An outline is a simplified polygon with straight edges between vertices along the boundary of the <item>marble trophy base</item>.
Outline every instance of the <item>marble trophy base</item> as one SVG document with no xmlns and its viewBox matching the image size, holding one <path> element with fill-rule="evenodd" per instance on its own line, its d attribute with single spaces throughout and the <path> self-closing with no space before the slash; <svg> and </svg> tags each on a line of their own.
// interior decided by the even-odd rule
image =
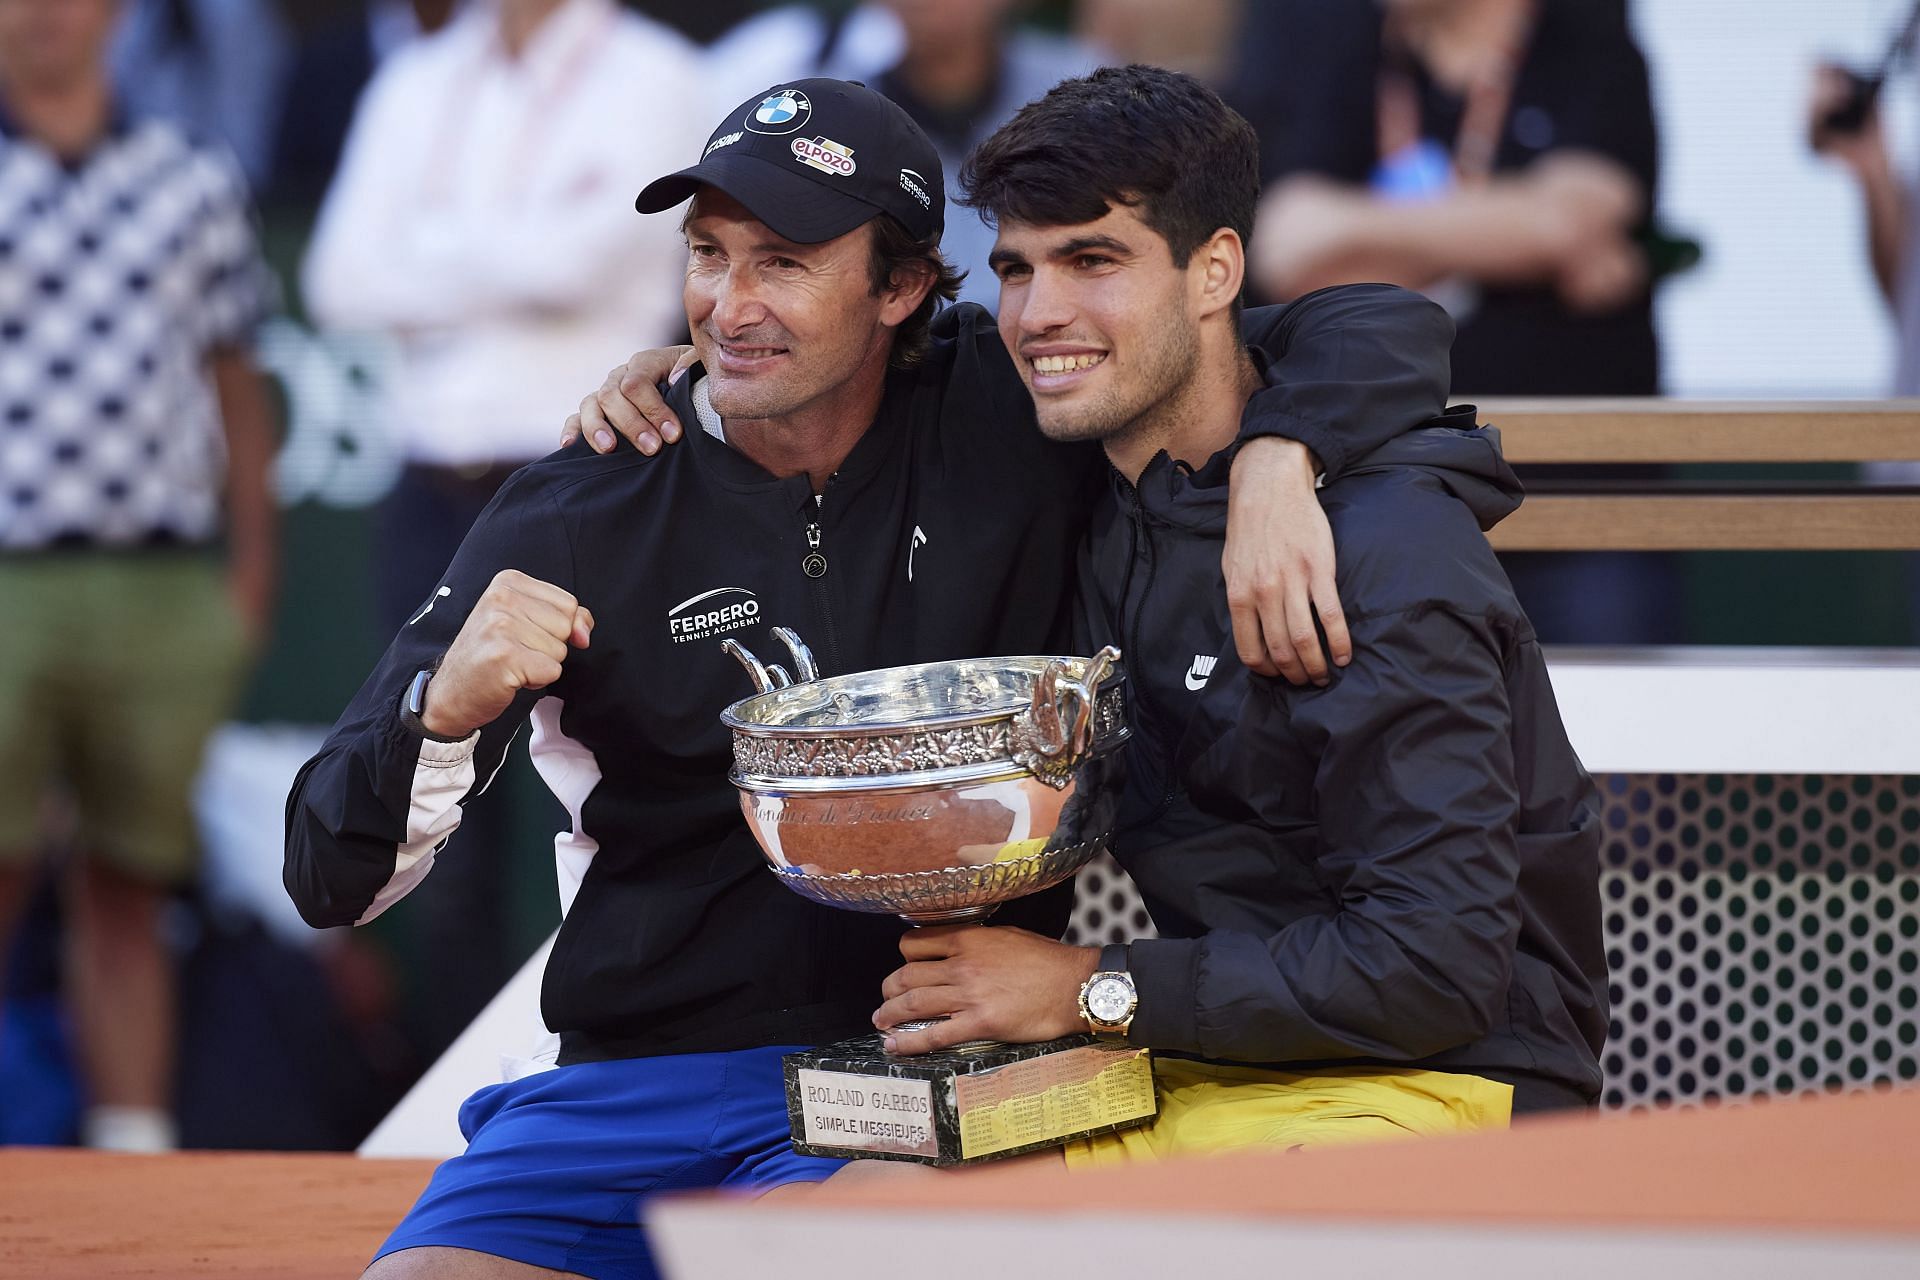
<svg viewBox="0 0 1920 1280">
<path fill-rule="evenodd" d="M 908 1161 L 940 1166 L 991 1161 L 1145 1123 L 1158 1112 L 1150 1056 L 1146 1049 L 1083 1034 L 1037 1044 L 988 1044 L 909 1057 L 886 1054 L 877 1035 L 857 1037 L 783 1058 L 793 1149 L 807 1155 Z"/>
</svg>

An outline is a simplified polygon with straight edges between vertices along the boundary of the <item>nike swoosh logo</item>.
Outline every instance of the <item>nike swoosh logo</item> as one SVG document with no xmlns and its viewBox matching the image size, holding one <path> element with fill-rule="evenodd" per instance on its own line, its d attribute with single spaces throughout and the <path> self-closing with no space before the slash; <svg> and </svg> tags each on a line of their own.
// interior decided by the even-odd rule
<svg viewBox="0 0 1920 1280">
<path fill-rule="evenodd" d="M 1199 691 L 1207 685 L 1210 676 L 1196 676 L 1194 672 L 1190 670 L 1185 676 L 1184 682 L 1188 691 Z"/>
<path fill-rule="evenodd" d="M 910 540 L 909 559 L 907 570 L 907 577 L 911 583 L 914 577 L 914 555 L 919 545 L 925 545 L 928 541 L 927 535 L 916 523 Z"/>
<path fill-rule="evenodd" d="M 434 596 L 422 610 L 405 624 L 410 626 L 417 623 L 430 613 L 438 602 L 452 593 L 450 587 L 442 586 L 436 592 Z"/>
</svg>

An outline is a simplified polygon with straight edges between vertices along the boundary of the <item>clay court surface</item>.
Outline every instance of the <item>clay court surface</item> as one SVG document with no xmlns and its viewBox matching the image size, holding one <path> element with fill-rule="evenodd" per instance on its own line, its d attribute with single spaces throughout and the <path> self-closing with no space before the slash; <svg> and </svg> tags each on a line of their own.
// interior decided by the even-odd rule
<svg viewBox="0 0 1920 1280">
<path fill-rule="evenodd" d="M 358 1276 L 376 1248 L 425 1185 L 434 1165 L 431 1161 L 363 1159 L 338 1153 L 309 1155 L 186 1153 L 164 1156 L 125 1156 L 68 1150 L 0 1148 L 0 1275 L 28 1280 L 113 1280 L 120 1277 L 248 1277 L 252 1280 L 338 1280 Z"/>
<path fill-rule="evenodd" d="M 1177 1236 L 1180 1221 L 1239 1217 L 1276 1224 L 1419 1221 L 1508 1228 L 1708 1232 L 1730 1241 L 1749 1233 L 1920 1243 L 1920 1088 L 1651 1115 L 1543 1120 L 1514 1132 L 1316 1152 L 1310 1161 L 1280 1153 L 1250 1153 L 1193 1164 L 1134 1167 L 1071 1178 L 1056 1169 L 1008 1167 L 932 1187 L 924 1180 L 850 1187 L 807 1206 L 797 1222 L 828 1231 L 843 1214 L 966 1213 L 974 1233 L 1037 1216 L 1066 1223 L 1090 1204 L 1150 1205 Z M 0 1150 L 0 1276 L 25 1280 L 116 1280 L 120 1277 L 248 1277 L 252 1280 L 352 1280 L 427 1182 L 433 1162 L 319 1154 L 186 1153 L 153 1157 L 14 1147 Z M 683 1276 L 734 1274 L 714 1259 L 751 1227 L 782 1231 L 779 1214 L 722 1197 L 694 1195 L 675 1199 L 691 1215 L 675 1243 Z"/>
</svg>

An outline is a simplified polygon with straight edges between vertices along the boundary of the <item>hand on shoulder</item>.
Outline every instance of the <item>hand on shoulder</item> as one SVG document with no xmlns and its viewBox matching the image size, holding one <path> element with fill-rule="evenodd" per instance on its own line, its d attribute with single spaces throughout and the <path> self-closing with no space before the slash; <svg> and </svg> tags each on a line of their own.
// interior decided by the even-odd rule
<svg viewBox="0 0 1920 1280">
<path fill-rule="evenodd" d="M 649 457 L 664 445 L 680 441 L 683 432 L 658 387 L 674 383 L 698 360 L 691 345 L 641 351 L 610 372 L 600 388 L 582 400 L 579 410 L 564 422 L 560 444 L 563 448 L 584 436 L 595 451 L 606 455 L 617 447 L 616 432 Z"/>
</svg>

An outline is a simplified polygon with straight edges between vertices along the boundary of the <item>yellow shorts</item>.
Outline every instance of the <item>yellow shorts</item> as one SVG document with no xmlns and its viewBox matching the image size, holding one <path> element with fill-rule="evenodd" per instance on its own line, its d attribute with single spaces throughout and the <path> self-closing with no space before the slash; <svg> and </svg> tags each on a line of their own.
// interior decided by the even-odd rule
<svg viewBox="0 0 1920 1280">
<path fill-rule="evenodd" d="M 1154 1068 L 1159 1095 L 1159 1116 L 1146 1126 L 1072 1141 L 1062 1149 L 1069 1169 L 1080 1170 L 1178 1156 L 1267 1147 L 1289 1150 L 1398 1137 L 1425 1136 L 1507 1127 L 1511 1119 L 1512 1087 L 1473 1075 L 1390 1068 L 1334 1069 L 1312 1074 L 1296 1074 L 1175 1059 L 1155 1059 Z"/>
</svg>

